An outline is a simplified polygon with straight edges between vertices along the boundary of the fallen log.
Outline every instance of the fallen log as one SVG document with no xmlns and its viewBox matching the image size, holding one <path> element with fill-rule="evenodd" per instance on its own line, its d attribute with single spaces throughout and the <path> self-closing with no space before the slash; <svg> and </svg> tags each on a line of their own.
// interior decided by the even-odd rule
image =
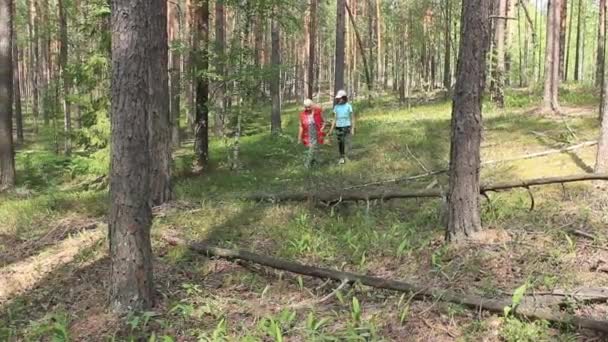
<svg viewBox="0 0 608 342">
<path fill-rule="evenodd" d="M 490 160 L 481 162 L 481 166 L 497 164 L 542 157 L 553 154 L 556 154 L 568 152 L 583 148 L 597 145 L 597 141 L 589 141 L 558 149 L 553 149 L 514 157 L 500 160 Z M 358 185 L 348 187 L 343 190 L 348 190 L 357 189 L 366 187 L 387 184 L 406 182 L 420 179 L 445 173 L 449 171 L 448 169 L 440 169 L 442 170 L 430 171 L 422 174 L 374 182 Z"/>
<path fill-rule="evenodd" d="M 458 304 L 477 310 L 481 309 L 503 315 L 505 307 L 512 305 L 511 298 L 492 299 L 458 293 L 450 290 L 434 289 L 401 281 L 371 276 L 306 265 L 246 251 L 220 248 L 201 243 L 188 243 L 180 238 L 169 236 L 162 236 L 164 240 L 171 245 L 187 246 L 191 251 L 210 257 L 216 257 L 231 260 L 240 260 L 258 264 L 265 266 L 306 276 L 352 283 L 357 282 L 370 287 L 414 294 L 414 299 L 431 298 Z M 578 328 L 590 329 L 608 333 L 608 322 L 572 315 L 562 312 L 553 312 L 545 308 L 526 307 L 520 306 L 513 311 L 516 315 L 525 317 L 529 319 L 545 320 L 556 323 L 565 324 L 570 324 Z"/>
<path fill-rule="evenodd" d="M 369 191 L 348 191 L 323 193 L 301 192 L 274 194 L 254 194 L 244 197 L 248 200 L 261 201 L 279 202 L 294 201 L 292 202 L 313 200 L 326 203 L 333 203 L 347 201 L 359 201 L 382 200 L 417 198 L 440 198 L 444 195 L 440 189 L 426 189 L 424 190 L 391 190 L 371 192 Z M 559 177 L 550 177 L 508 182 L 504 182 L 481 186 L 480 193 L 484 194 L 488 192 L 496 192 L 518 188 L 524 188 L 528 189 L 533 186 L 553 184 L 560 184 L 583 181 L 598 180 L 608 180 L 608 174 L 584 174 Z"/>
</svg>

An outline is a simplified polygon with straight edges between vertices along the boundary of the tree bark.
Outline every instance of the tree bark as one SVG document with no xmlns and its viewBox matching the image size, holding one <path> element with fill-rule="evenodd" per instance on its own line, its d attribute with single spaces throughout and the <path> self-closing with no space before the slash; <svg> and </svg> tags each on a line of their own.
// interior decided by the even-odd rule
<svg viewBox="0 0 608 342">
<path fill-rule="evenodd" d="M 273 17 L 271 31 L 271 42 L 272 46 L 271 57 L 271 61 L 273 76 L 271 82 L 271 95 L 272 99 L 271 120 L 271 133 L 274 135 L 280 134 L 282 130 L 281 125 L 281 94 L 280 90 L 281 78 L 281 67 L 280 44 L 280 32 L 278 20 Z"/>
<path fill-rule="evenodd" d="M 444 46 L 444 62 L 443 85 L 448 94 L 451 89 L 452 76 L 451 73 L 451 31 L 450 33 L 451 25 L 451 1 L 445 1 L 444 5 L 445 7 L 445 24 L 444 33 L 445 37 Z"/>
<path fill-rule="evenodd" d="M 580 70 L 581 45 L 582 31 L 581 27 L 582 25 L 582 8 L 583 0 L 579 0 L 578 5 L 577 23 L 576 42 L 575 56 L 574 75 L 574 80 L 578 82 L 580 78 L 579 76 Z"/>
<path fill-rule="evenodd" d="M 608 80 L 605 79 L 608 75 L 605 68 L 606 64 L 605 59 L 602 59 L 602 82 L 600 106 L 599 110 L 601 123 L 599 139 L 598 140 L 598 145 L 595 168 L 595 172 L 604 172 L 608 171 L 608 115 L 605 114 L 608 110 Z M 607 28 L 604 24 L 602 33 L 605 37 Z"/>
<path fill-rule="evenodd" d="M 28 71 L 31 84 L 32 99 L 31 100 L 32 115 L 34 120 L 34 131 L 36 134 L 38 130 L 39 108 L 39 76 L 38 69 L 39 59 L 37 38 L 38 34 L 36 12 L 35 0 L 28 0 L 28 24 L 29 46 L 29 66 Z"/>
<path fill-rule="evenodd" d="M 196 112 L 195 135 L 195 152 L 198 171 L 208 168 L 209 154 L 208 150 L 209 140 L 208 128 L 209 124 L 208 120 L 209 108 L 209 81 L 208 77 L 209 61 L 209 57 L 208 53 L 209 47 L 209 0 L 201 0 L 197 11 L 196 18 L 198 31 L 195 40 L 199 48 L 194 50 L 198 52 L 196 66 Z"/>
<path fill-rule="evenodd" d="M 148 117 L 150 158 L 151 167 L 150 172 L 150 184 L 151 188 L 150 199 L 153 206 L 162 204 L 171 200 L 171 137 L 168 76 L 168 49 L 167 20 L 167 6 L 165 0 L 146 0 L 151 2 L 152 14 L 149 19 L 150 27 L 150 65 L 150 108 Z"/>
<path fill-rule="evenodd" d="M 505 74 L 505 39 L 506 35 L 505 30 L 505 18 L 507 15 L 507 0 L 499 0 L 497 12 L 498 16 L 495 20 L 494 25 L 495 38 L 496 46 L 493 52 L 494 52 L 493 60 L 495 61 L 492 91 L 492 99 L 499 108 L 504 108 L 504 96 Z"/>
<path fill-rule="evenodd" d="M 367 87 L 369 92 L 368 97 L 371 98 L 372 86 L 372 82 L 368 64 L 365 54 L 365 52 L 362 41 L 356 26 L 355 18 L 353 15 L 351 10 L 347 4 L 344 5 L 348 13 L 350 20 L 357 42 L 361 55 L 365 74 Z"/>
<path fill-rule="evenodd" d="M 570 53 L 572 42 L 573 23 L 574 13 L 574 0 L 570 1 L 570 10 L 569 21 L 567 29 L 568 30 L 567 41 L 565 47 L 565 57 L 564 66 L 563 81 L 567 81 L 568 79 L 570 67 Z"/>
<path fill-rule="evenodd" d="M 226 18 L 223 0 L 217 0 L 215 7 L 215 29 L 216 49 L 217 61 L 216 63 L 217 73 L 219 77 L 217 95 L 217 109 L 215 117 L 215 132 L 216 136 L 224 136 L 225 114 L 227 103 L 226 95 L 227 91 L 226 81 L 225 58 L 226 34 L 225 28 L 226 24 Z M 262 58 L 262 62 L 264 62 L 264 58 Z"/>
<path fill-rule="evenodd" d="M 151 217 L 150 196 L 150 170 L 149 129 L 151 77 L 150 72 L 152 38 L 149 18 L 161 11 L 152 7 L 161 2 L 146 0 L 112 0 L 112 96 L 111 111 L 112 133 L 112 159 L 111 164 L 109 234 L 111 264 L 110 281 L 110 306 L 113 311 L 120 313 L 131 311 L 149 309 L 153 304 L 153 293 L 152 254 L 150 236 Z"/>
<path fill-rule="evenodd" d="M 481 224 L 479 208 L 479 198 L 480 186 L 479 182 L 481 133 L 482 125 L 482 97 L 485 84 L 486 58 L 489 42 L 489 0 L 472 0 L 463 2 L 461 38 L 458 63 L 458 72 L 453 103 L 450 162 L 449 190 L 447 195 L 448 207 L 448 219 L 446 233 L 446 240 L 451 241 L 460 240 L 481 229 Z"/>
<path fill-rule="evenodd" d="M 604 72 L 603 73 L 605 54 L 605 45 L 606 41 L 605 37 L 606 15 L 606 10 L 607 0 L 599 0 L 599 11 L 598 32 L 597 43 L 596 76 L 595 83 L 598 87 L 602 85 L 602 83 Z"/>
<path fill-rule="evenodd" d="M 70 155 L 72 150 L 71 131 L 71 106 L 69 100 L 69 94 L 72 86 L 71 78 L 67 70 L 68 60 L 68 48 L 69 50 L 67 23 L 67 10 L 64 0 L 58 0 L 59 16 L 60 49 L 59 60 L 59 66 L 63 85 L 63 102 L 62 100 L 64 115 L 64 151 L 66 155 Z"/>
<path fill-rule="evenodd" d="M 559 69 L 558 71 L 559 79 L 562 80 L 565 78 L 565 64 L 566 44 L 567 22 L 568 12 L 567 14 L 568 4 L 567 6 L 568 0 L 561 0 L 560 19 L 559 42 L 560 49 L 559 50 Z"/>
<path fill-rule="evenodd" d="M 336 27 L 335 63 L 334 88 L 334 95 L 339 90 L 345 89 L 344 88 L 345 83 L 344 78 L 345 56 L 345 0 L 337 0 Z"/>
<path fill-rule="evenodd" d="M 22 104 L 21 95 L 22 97 L 21 88 L 21 76 L 19 64 L 20 56 L 19 50 L 17 44 L 17 39 L 16 37 L 17 31 L 13 26 L 11 39 L 12 43 L 12 52 L 13 74 L 13 89 L 14 115 L 17 137 L 17 144 L 21 145 L 24 141 L 23 123 Z M 11 17 L 15 19 L 15 6 L 13 2 Z"/>
<path fill-rule="evenodd" d="M 384 77 L 383 60 L 384 60 L 382 40 L 382 18 L 381 5 L 381 0 L 376 0 L 375 4 L 376 6 L 376 30 L 377 52 L 377 82 L 379 90 L 384 83 L 383 75 Z"/>
<path fill-rule="evenodd" d="M 560 17 L 561 4 L 560 0 L 548 0 L 548 7 L 547 30 L 547 38 L 545 60 L 545 78 L 543 104 L 542 112 L 548 112 L 555 113 L 559 112 L 558 93 L 560 80 L 559 75 L 559 47 Z"/>
<path fill-rule="evenodd" d="M 170 100 L 170 107 L 171 145 L 174 147 L 179 147 L 181 142 L 180 135 L 180 121 L 181 99 L 181 67 L 182 61 L 180 49 L 172 49 L 169 55 L 169 63 L 170 67 L 169 74 Z M 179 4 L 167 3 L 168 37 L 170 44 L 173 45 L 179 42 L 181 33 L 180 20 L 179 16 L 181 11 Z"/>
<path fill-rule="evenodd" d="M 15 170 L 14 155 L 13 136 L 12 117 L 13 111 L 12 107 L 13 103 L 13 79 L 12 44 L 13 16 L 12 7 L 13 3 L 12 0 L 0 0 L 0 191 L 6 190 L 12 188 L 15 184 Z"/>
<path fill-rule="evenodd" d="M 309 36 L 308 67 L 307 74 L 308 72 L 307 97 L 313 100 L 315 79 L 314 71 L 316 60 L 316 50 L 317 28 L 317 0 L 310 0 L 310 11 L 309 32 Z"/>
</svg>

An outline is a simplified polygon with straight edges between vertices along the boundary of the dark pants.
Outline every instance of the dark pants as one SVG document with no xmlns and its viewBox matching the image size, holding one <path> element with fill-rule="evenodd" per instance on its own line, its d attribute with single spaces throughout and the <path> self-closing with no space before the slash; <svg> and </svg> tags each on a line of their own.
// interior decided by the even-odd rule
<svg viewBox="0 0 608 342">
<path fill-rule="evenodd" d="M 337 127 L 336 130 L 336 135 L 337 137 L 340 156 L 340 158 L 344 158 L 345 156 L 346 149 L 348 145 L 348 140 L 350 135 L 351 129 L 350 125 L 347 127 Z"/>
</svg>

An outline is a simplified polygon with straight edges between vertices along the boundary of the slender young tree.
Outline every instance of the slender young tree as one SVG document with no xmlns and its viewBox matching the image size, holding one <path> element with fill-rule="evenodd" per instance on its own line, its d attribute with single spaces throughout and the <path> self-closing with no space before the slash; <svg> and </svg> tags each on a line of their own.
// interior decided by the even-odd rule
<svg viewBox="0 0 608 342">
<path fill-rule="evenodd" d="M 12 40 L 13 20 L 12 15 L 12 0 L 0 0 L 0 191 L 6 190 L 12 188 L 15 183 L 15 176 L 14 153 L 12 125 L 13 85 L 12 48 L 13 41 Z"/>
<path fill-rule="evenodd" d="M 454 100 L 453 99 L 450 163 L 449 187 L 447 198 L 448 205 L 446 239 L 450 241 L 458 241 L 481 229 L 481 222 L 479 208 L 479 190 L 480 151 L 482 122 L 482 97 L 485 85 L 486 55 L 489 44 L 489 0 L 469 0 L 463 2 L 461 35 Z"/>
<path fill-rule="evenodd" d="M 334 89 L 334 95 L 339 90 L 343 89 L 345 84 L 344 74 L 345 62 L 345 34 L 346 30 L 345 21 L 345 0 L 337 0 L 336 27 L 335 59 Z"/>
<path fill-rule="evenodd" d="M 38 69 L 39 62 L 38 35 L 38 31 L 36 23 L 37 21 L 35 0 L 28 0 L 28 31 L 29 45 L 28 72 L 31 85 L 31 89 L 32 97 L 31 102 L 32 114 L 34 121 L 34 131 L 36 134 L 38 129 L 39 107 L 39 74 Z"/>
<path fill-rule="evenodd" d="M 195 134 L 195 150 L 197 165 L 199 171 L 207 168 L 209 160 L 208 146 L 209 142 L 209 76 L 208 78 L 209 65 L 209 0 L 201 0 L 198 5 L 196 13 L 197 30 L 195 42 L 198 47 L 194 49 L 197 55 L 196 58 L 196 111 Z"/>
<path fill-rule="evenodd" d="M 273 76 L 270 83 L 272 103 L 271 114 L 271 133 L 274 135 L 281 133 L 281 94 L 280 90 L 281 78 L 281 68 L 280 45 L 280 37 L 279 24 L 277 19 L 273 17 L 271 31 L 271 43 L 272 47 L 271 56 L 271 61 Z"/>
<path fill-rule="evenodd" d="M 151 160 L 149 146 L 150 89 L 151 85 L 150 69 L 151 35 L 149 18 L 159 12 L 152 7 L 160 2 L 147 0 L 112 0 L 112 85 L 111 89 L 112 157 L 111 163 L 109 233 L 111 266 L 110 279 L 110 306 L 113 311 L 121 313 L 136 310 L 144 310 L 152 307 L 154 288 L 153 283 L 152 254 L 150 236 L 151 216 L 150 195 L 150 166 Z"/>
</svg>

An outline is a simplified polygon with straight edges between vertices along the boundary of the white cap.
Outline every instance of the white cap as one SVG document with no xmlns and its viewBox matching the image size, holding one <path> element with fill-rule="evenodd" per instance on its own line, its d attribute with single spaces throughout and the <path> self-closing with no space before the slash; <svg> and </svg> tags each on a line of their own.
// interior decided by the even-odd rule
<svg viewBox="0 0 608 342">
<path fill-rule="evenodd" d="M 343 90 L 339 90 L 336 94 L 335 98 L 338 99 L 340 99 L 347 96 L 347 93 Z"/>
<path fill-rule="evenodd" d="M 303 104 L 305 108 L 306 107 L 311 107 L 313 105 L 313 101 L 310 99 L 305 99 Z"/>
</svg>

